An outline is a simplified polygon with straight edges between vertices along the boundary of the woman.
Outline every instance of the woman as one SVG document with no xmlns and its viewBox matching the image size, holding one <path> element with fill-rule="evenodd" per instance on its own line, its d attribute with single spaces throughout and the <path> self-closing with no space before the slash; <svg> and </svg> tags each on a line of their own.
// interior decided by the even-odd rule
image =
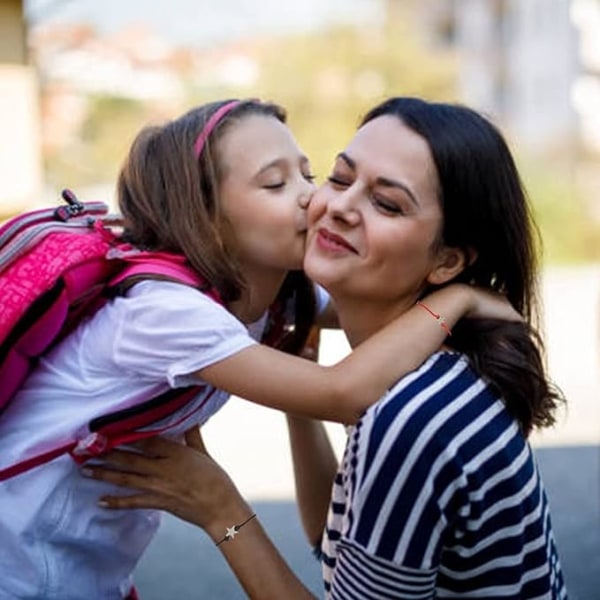
<svg viewBox="0 0 600 600">
<path fill-rule="evenodd" d="M 273 104 L 237 100 L 207 104 L 163 125 L 146 128 L 135 138 L 118 179 L 118 202 L 125 219 L 124 241 L 137 250 L 171 253 L 184 260 L 211 285 L 207 291 L 164 279 L 127 280 L 119 293 L 44 356 L 0 419 L 0 467 L 24 461 L 65 440 L 89 440 L 89 422 L 108 413 L 133 410 L 143 401 L 175 388 L 197 385 L 200 391 L 189 404 L 161 417 L 149 430 L 175 437 L 210 418 L 233 393 L 259 403 L 300 414 L 351 422 L 403 373 L 417 365 L 446 334 L 417 309 L 357 351 L 356 356 L 328 369 L 255 342 L 249 331 L 275 345 L 295 351 L 311 324 L 311 288 L 300 273 L 305 246 L 306 206 L 314 190 L 309 163 L 286 126 L 284 112 Z M 100 598 L 117 600 L 133 596 L 132 571 L 159 524 L 158 512 L 107 513 L 95 505 L 97 497 L 115 488 L 81 478 L 72 457 L 64 455 L 1 484 L 0 496 L 0 597 L 59 599 Z M 466 285 L 434 294 L 428 300 L 434 310 L 443 310 L 451 323 L 485 296 L 473 294 Z M 279 302 L 282 309 L 267 310 Z"/>
<path fill-rule="evenodd" d="M 525 323 L 478 321 L 460 323 L 441 347 L 365 411 L 352 429 L 338 473 L 321 426 L 294 416 L 289 418 L 299 504 L 306 531 L 313 544 L 320 538 L 325 590 L 328 598 L 348 599 L 461 597 L 526 598 L 566 598 L 566 591 L 553 536 L 547 501 L 527 437 L 532 428 L 552 425 L 560 396 L 548 382 L 531 322 L 534 314 L 536 270 L 531 216 L 515 165 L 501 134 L 486 120 L 468 108 L 407 98 L 393 98 L 372 109 L 345 150 L 338 155 L 328 182 L 315 194 L 309 209 L 309 231 L 304 266 L 308 275 L 329 290 L 352 348 L 357 348 L 430 291 L 451 282 L 466 281 L 505 293 L 513 306 L 525 315 Z M 87 475 L 143 491 L 130 497 L 104 497 L 101 503 L 109 508 L 160 507 L 203 527 L 219 546 L 250 598 L 303 598 L 311 596 L 287 568 L 228 477 L 204 451 L 197 437 L 189 434 L 191 449 L 151 439 L 137 449 L 144 454 L 110 453 L 106 459 L 127 473 L 91 467 Z M 328 515 L 323 492 L 333 482 Z"/>
</svg>

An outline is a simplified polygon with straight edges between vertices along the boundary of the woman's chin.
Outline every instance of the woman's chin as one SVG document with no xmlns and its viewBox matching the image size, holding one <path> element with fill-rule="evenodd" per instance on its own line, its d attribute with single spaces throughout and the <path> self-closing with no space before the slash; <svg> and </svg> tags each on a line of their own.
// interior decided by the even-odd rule
<svg viewBox="0 0 600 600">
<path fill-rule="evenodd" d="M 333 295 L 333 292 L 336 288 L 336 283 L 337 277 L 327 269 L 319 268 L 309 262 L 305 261 L 304 264 L 304 271 L 308 278 L 329 292 L 330 295 Z"/>
</svg>

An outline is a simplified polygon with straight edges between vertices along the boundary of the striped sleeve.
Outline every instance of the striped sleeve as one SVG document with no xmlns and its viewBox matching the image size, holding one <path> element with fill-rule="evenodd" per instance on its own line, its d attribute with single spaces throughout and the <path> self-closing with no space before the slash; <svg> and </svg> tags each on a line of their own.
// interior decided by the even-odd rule
<svg viewBox="0 0 600 600">
<path fill-rule="evenodd" d="M 384 559 L 370 555 L 358 545 L 343 539 L 338 546 L 337 563 L 331 589 L 331 600 L 390 600 L 400 598 L 407 599 L 428 599 L 433 597 L 435 588 L 436 569 L 419 570 L 402 567 Z"/>
</svg>

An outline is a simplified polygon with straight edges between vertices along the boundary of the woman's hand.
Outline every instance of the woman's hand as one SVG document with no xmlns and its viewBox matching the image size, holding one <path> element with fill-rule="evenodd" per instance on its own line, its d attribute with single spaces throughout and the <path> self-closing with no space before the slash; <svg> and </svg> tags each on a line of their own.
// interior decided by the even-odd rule
<svg viewBox="0 0 600 600">
<path fill-rule="evenodd" d="M 103 456 L 104 464 L 85 465 L 81 472 L 86 476 L 135 490 L 139 493 L 123 496 L 106 496 L 100 499 L 100 505 L 110 509 L 125 509 L 148 508 L 165 510 L 186 521 L 196 524 L 207 531 L 215 540 L 221 538 L 225 528 L 224 523 L 239 522 L 249 515 L 249 509 L 226 472 L 208 455 L 199 431 L 197 427 L 185 434 L 185 445 L 159 437 L 150 438 L 131 445 L 132 450 L 113 450 Z"/>
<path fill-rule="evenodd" d="M 114 450 L 104 455 L 106 465 L 86 465 L 83 470 L 84 475 L 125 487 L 134 488 L 138 493 L 123 497 L 107 496 L 101 499 L 102 506 L 111 509 L 151 508 L 165 510 L 204 529 L 215 541 L 250 599 L 273 600 L 284 598 L 291 600 L 314 600 L 313 596 L 291 570 L 267 536 L 250 508 L 241 497 L 228 475 L 207 453 L 198 428 L 186 432 L 186 445 L 156 437 L 132 444 L 133 450 Z M 245 525 L 239 540 L 230 533 L 241 524 Z"/>
</svg>

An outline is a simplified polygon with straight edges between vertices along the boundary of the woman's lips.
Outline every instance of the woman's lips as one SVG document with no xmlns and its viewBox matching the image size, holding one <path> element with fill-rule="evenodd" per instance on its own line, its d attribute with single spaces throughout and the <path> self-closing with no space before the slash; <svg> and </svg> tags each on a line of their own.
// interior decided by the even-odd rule
<svg viewBox="0 0 600 600">
<path fill-rule="evenodd" d="M 358 252 L 349 242 L 342 237 L 332 232 L 325 228 L 320 228 L 317 233 L 317 241 L 319 246 L 325 250 L 334 251 L 347 250 L 357 254 Z"/>
</svg>

